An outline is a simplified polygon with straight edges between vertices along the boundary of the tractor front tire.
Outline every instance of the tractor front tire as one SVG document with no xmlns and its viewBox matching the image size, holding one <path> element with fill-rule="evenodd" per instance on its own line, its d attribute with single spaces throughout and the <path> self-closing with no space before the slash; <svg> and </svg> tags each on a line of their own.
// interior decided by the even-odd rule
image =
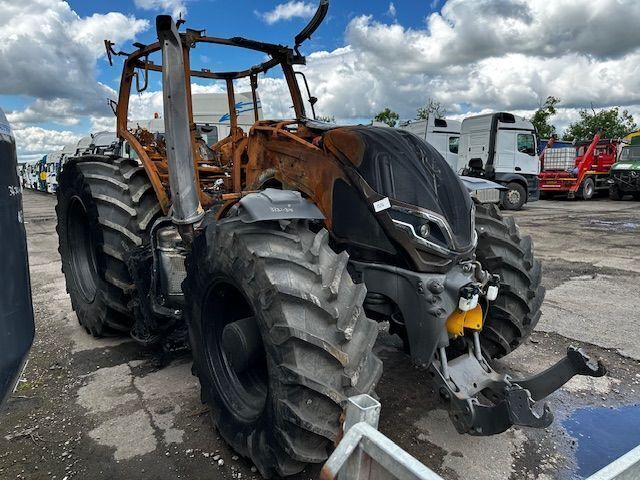
<svg viewBox="0 0 640 480">
<path fill-rule="evenodd" d="M 501 358 L 520 346 L 531 333 L 541 316 L 541 307 L 545 294 L 545 288 L 541 285 L 542 273 L 541 262 L 534 257 L 532 240 L 529 235 L 521 235 L 512 217 L 502 215 L 495 205 L 487 204 L 476 205 L 475 223 L 478 236 L 478 245 L 476 251 L 476 257 L 483 267 L 491 273 L 500 275 L 501 280 L 497 299 L 490 303 L 481 335 L 481 344 L 484 351 L 490 358 Z"/>
<path fill-rule="evenodd" d="M 349 396 L 372 392 L 381 374 L 383 364 L 372 351 L 378 330 L 377 324 L 365 316 L 362 304 L 366 291 L 363 284 L 354 284 L 346 268 L 348 257 L 346 253 L 337 254 L 329 247 L 327 230 L 312 233 L 301 221 L 292 221 L 284 230 L 278 222 L 244 223 L 234 218 L 209 227 L 195 238 L 192 251 L 187 258 L 187 277 L 183 284 L 186 317 L 194 361 L 194 372 L 200 379 L 202 401 L 209 405 L 213 420 L 219 432 L 232 448 L 253 462 L 263 477 L 284 476 L 299 472 L 309 463 L 324 462 L 337 438 L 341 411 Z"/>
<path fill-rule="evenodd" d="M 134 161 L 127 159 L 98 156 L 86 156 L 66 162 L 61 173 L 56 206 L 59 250 L 68 293 L 80 324 L 91 334 L 97 337 L 128 333 L 134 320 L 128 304 L 135 289 L 125 261 L 126 255 L 129 250 L 147 243 L 152 222 L 161 212 L 153 189 L 143 168 Z"/>
</svg>

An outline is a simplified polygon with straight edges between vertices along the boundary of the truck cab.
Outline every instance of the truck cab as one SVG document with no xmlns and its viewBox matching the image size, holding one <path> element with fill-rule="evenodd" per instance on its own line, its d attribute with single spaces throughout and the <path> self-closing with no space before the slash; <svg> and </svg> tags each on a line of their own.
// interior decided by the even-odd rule
<svg viewBox="0 0 640 480">
<path fill-rule="evenodd" d="M 636 200 L 640 200 L 640 137 L 634 137 L 631 144 L 623 146 L 620 152 L 616 163 L 612 165 L 610 172 L 609 185 L 609 197 L 613 200 L 620 200 L 627 195 L 632 195 Z"/>
<path fill-rule="evenodd" d="M 435 148 L 445 159 L 450 166 L 456 171 L 458 171 L 458 157 L 461 122 L 453 120 L 441 119 L 432 115 L 427 119 L 402 122 L 398 128 L 408 131 L 425 140 Z"/>
<path fill-rule="evenodd" d="M 484 177 L 506 187 L 501 199 L 501 206 L 506 209 L 519 210 L 526 202 L 539 200 L 538 178 L 539 166 L 535 128 L 529 121 L 522 117 L 506 112 L 499 112 L 468 117 L 464 119 L 461 125 L 457 170 L 463 171 L 465 175 Z"/>
<path fill-rule="evenodd" d="M 61 152 L 53 152 L 46 155 L 45 166 L 47 179 L 46 180 L 46 191 L 49 193 L 55 193 L 57 189 L 58 185 L 57 178 L 60 170 L 62 154 Z"/>
</svg>

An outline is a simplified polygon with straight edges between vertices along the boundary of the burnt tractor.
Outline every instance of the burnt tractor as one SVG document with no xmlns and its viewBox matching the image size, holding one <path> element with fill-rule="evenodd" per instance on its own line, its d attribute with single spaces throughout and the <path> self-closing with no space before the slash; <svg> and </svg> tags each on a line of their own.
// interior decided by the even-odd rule
<svg viewBox="0 0 640 480">
<path fill-rule="evenodd" d="M 303 98 L 294 66 L 306 62 L 298 48 L 316 31 L 326 14 L 329 1 L 323 0 L 309 24 L 296 36 L 294 48 L 236 37 L 220 39 L 192 29 L 181 32 L 170 16 L 157 16 L 158 41 L 150 45 L 136 44 L 134 53 L 115 52 L 107 41 L 108 56 L 125 55 L 116 112 L 119 147 L 110 153 L 81 155 L 68 161 L 60 177 L 57 206 L 59 246 L 68 291 L 81 326 L 96 337 L 126 332 L 143 345 L 175 345 L 188 336 L 193 358 L 193 369 L 219 432 L 237 452 L 251 459 L 264 477 L 297 473 L 308 464 L 325 460 L 339 433 L 342 407 L 350 395 L 373 392 L 382 372 L 382 363 L 373 350 L 381 321 L 402 338 L 414 362 L 429 371 L 459 433 L 494 435 L 514 425 L 548 427 L 553 417 L 547 406 L 534 413 L 534 404 L 577 374 L 603 376 L 604 368 L 573 347 L 558 364 L 533 378 L 519 379 L 494 371 L 490 360 L 504 356 L 522 344 L 537 323 L 544 294 L 540 261 L 534 258 L 531 237 L 522 235 L 511 217 L 503 217 L 494 203 L 482 203 L 480 199 L 500 200 L 494 185 L 480 179 L 461 180 L 431 145 L 403 130 L 362 126 L 342 127 L 314 120 L 314 97 Z M 192 118 L 191 79 L 196 78 L 225 82 L 230 116 L 230 135 L 214 144 L 206 144 Z M 147 87 L 149 72 L 162 72 L 165 135 L 128 126 L 128 105 L 133 83 L 139 91 Z M 204 43 L 251 49 L 269 59 L 244 71 L 218 72 L 190 68 L 190 51 Z M 257 104 L 258 75 L 280 67 L 292 98 L 293 120 L 259 120 Z M 239 80 L 251 87 L 256 123 L 246 132 L 238 126 L 234 88 Z M 161 52 L 161 63 L 149 58 Z"/>
</svg>

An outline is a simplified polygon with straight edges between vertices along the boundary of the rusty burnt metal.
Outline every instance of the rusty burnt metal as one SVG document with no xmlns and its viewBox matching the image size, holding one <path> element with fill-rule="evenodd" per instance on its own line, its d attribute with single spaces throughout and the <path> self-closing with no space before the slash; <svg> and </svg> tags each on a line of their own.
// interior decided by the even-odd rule
<svg viewBox="0 0 640 480">
<path fill-rule="evenodd" d="M 206 208 L 216 207 L 218 217 L 224 215 L 232 205 L 247 192 L 258 190 L 270 185 L 300 190 L 317 204 L 327 219 L 327 227 L 331 225 L 333 183 L 339 178 L 346 178 L 334 155 L 338 148 L 329 143 L 323 145 L 322 136 L 306 127 L 307 118 L 303 99 L 293 66 L 305 64 L 305 60 L 298 50 L 301 42 L 312 34 L 315 28 L 307 28 L 296 37 L 296 48 L 250 40 L 241 37 L 225 38 L 206 36 L 203 31 L 188 29 L 181 34 L 187 90 L 192 148 L 201 204 Z M 162 65 L 150 60 L 150 56 L 162 50 L 159 41 L 148 45 L 136 44 L 137 49 L 131 53 L 115 52 L 112 42 L 104 41 L 110 62 L 116 56 L 125 56 L 116 111 L 118 137 L 128 142 L 139 158 L 150 180 L 163 212 L 167 214 L 171 204 L 165 143 L 144 129 L 130 129 L 128 125 L 129 102 L 134 81 L 137 93 L 148 87 L 148 72 L 162 72 Z M 201 145 L 205 141 L 198 137 L 193 118 L 190 81 L 195 78 L 225 80 L 228 98 L 230 121 L 230 135 L 212 145 Z M 201 43 L 239 47 L 264 53 L 270 58 L 264 62 L 242 71 L 215 72 L 208 69 L 192 70 L 190 63 L 190 51 Z M 279 66 L 289 90 L 294 116 L 291 120 L 259 120 L 257 114 L 258 109 L 257 90 L 259 86 L 258 75 Z M 235 80 L 249 78 L 256 122 L 246 133 L 237 124 L 237 112 L 235 108 Z M 357 158 L 362 152 L 341 152 L 343 156 Z M 203 157 L 201 146 L 211 154 Z M 348 144 L 349 138 L 336 144 Z"/>
</svg>

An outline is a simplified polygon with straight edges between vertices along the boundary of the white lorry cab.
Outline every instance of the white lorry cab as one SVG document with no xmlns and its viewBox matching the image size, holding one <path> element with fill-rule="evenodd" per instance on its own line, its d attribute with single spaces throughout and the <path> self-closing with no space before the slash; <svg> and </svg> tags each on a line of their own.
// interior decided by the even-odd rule
<svg viewBox="0 0 640 480">
<path fill-rule="evenodd" d="M 58 185 L 58 177 L 61 167 L 62 151 L 52 152 L 47 154 L 45 162 L 46 178 L 46 191 L 50 193 L 55 193 L 57 189 Z"/>
<path fill-rule="evenodd" d="M 403 122 L 399 125 L 399 128 L 408 131 L 425 140 L 430 144 L 444 157 L 447 162 L 454 170 L 458 171 L 458 157 L 461 122 L 439 118 L 430 115 L 428 119 Z"/>
<path fill-rule="evenodd" d="M 463 120 L 460 131 L 460 140 L 457 170 L 468 176 L 474 176 L 486 178 L 507 187 L 502 193 L 501 203 L 504 209 L 519 210 L 525 202 L 539 200 L 538 178 L 539 170 L 539 162 L 535 129 L 531 123 L 523 117 L 505 112 L 492 113 L 468 117 Z"/>
</svg>

